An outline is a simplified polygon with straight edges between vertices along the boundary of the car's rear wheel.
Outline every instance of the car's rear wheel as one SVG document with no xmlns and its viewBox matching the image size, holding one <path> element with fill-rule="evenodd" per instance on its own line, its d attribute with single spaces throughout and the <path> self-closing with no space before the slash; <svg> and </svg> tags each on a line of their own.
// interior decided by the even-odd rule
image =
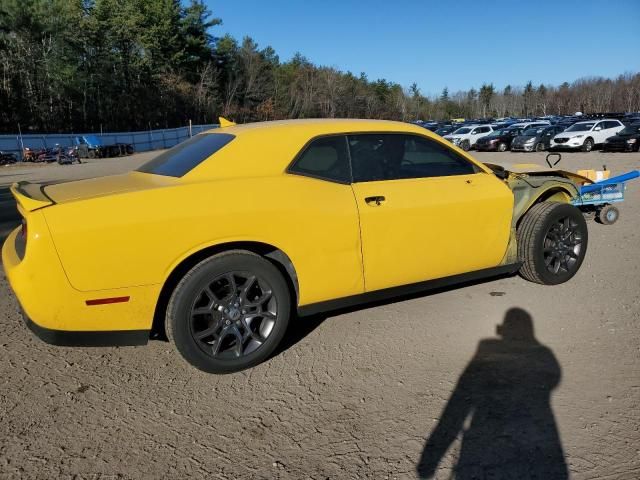
<svg viewBox="0 0 640 480">
<path fill-rule="evenodd" d="M 533 282 L 549 285 L 559 284 L 567 281 L 575 275 L 583 262 L 587 250 L 588 236 L 587 224 L 580 210 L 569 204 L 554 202 L 542 202 L 533 206 L 524 216 L 517 230 L 518 255 L 522 265 L 520 273 L 524 278 Z"/>
<path fill-rule="evenodd" d="M 586 138 L 582 146 L 582 151 L 587 152 L 589 152 L 593 150 L 594 144 L 593 139 L 589 138 Z"/>
<path fill-rule="evenodd" d="M 507 146 L 506 143 L 502 142 L 500 142 L 497 148 L 499 152 L 505 152 L 507 150 Z"/>
<path fill-rule="evenodd" d="M 290 296 L 286 282 L 277 268 L 266 259 L 248 251 L 232 251 L 211 257 L 199 263 L 188 272 L 177 285 L 168 304 L 166 318 L 167 335 L 187 362 L 204 371 L 211 373 L 228 373 L 245 369 L 257 365 L 269 357 L 281 341 L 287 328 L 291 311 Z"/>
</svg>

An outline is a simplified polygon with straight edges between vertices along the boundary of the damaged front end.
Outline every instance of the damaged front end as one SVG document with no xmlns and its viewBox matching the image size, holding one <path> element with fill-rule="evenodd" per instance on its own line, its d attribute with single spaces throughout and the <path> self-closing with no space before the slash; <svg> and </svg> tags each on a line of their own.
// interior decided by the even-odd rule
<svg viewBox="0 0 640 480">
<path fill-rule="evenodd" d="M 516 229 L 522 217 L 534 204 L 544 201 L 552 201 L 564 203 L 569 203 L 579 195 L 579 190 L 582 185 L 593 183 L 590 179 L 569 171 L 544 168 L 534 164 L 526 164 L 514 165 L 506 168 L 496 164 L 486 163 L 484 164 L 493 171 L 495 175 L 506 183 L 514 194 L 514 208 L 511 227 L 511 238 L 506 256 L 502 263 L 516 262 L 517 256 Z"/>
</svg>

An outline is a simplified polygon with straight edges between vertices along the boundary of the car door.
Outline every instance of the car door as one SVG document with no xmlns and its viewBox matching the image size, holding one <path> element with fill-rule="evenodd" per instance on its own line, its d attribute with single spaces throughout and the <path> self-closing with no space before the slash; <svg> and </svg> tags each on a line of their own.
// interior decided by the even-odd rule
<svg viewBox="0 0 640 480">
<path fill-rule="evenodd" d="M 348 139 L 354 182 L 352 186 L 359 210 L 363 261 L 366 292 L 497 266 L 504 256 L 509 237 L 513 203 L 513 195 L 509 188 L 492 174 L 487 173 L 444 144 L 432 139 L 417 135 L 384 133 L 350 135 Z"/>
<path fill-rule="evenodd" d="M 590 133 L 594 140 L 594 143 L 597 144 L 603 143 L 606 136 L 606 129 L 605 122 L 601 121 L 596 123 Z"/>
<path fill-rule="evenodd" d="M 606 138 L 607 138 L 611 137 L 615 135 L 624 128 L 624 125 L 620 122 L 616 120 L 614 120 L 607 122 L 609 126 Z"/>
<path fill-rule="evenodd" d="M 470 144 L 473 145 L 477 142 L 477 140 L 485 136 L 489 135 L 492 131 L 490 127 L 476 127 L 471 133 L 471 140 Z"/>
<path fill-rule="evenodd" d="M 281 209 L 276 208 L 274 214 L 283 216 L 291 222 L 291 228 L 303 233 L 308 239 L 308 243 L 290 247 L 290 251 L 298 253 L 296 265 L 300 287 L 300 302 L 313 303 L 363 293 L 364 287 L 358 209 L 351 186 L 351 171 L 348 155 L 346 135 L 331 135 L 314 138 L 302 150 L 286 171 L 291 175 L 288 187 L 271 195 L 275 198 L 284 198 L 288 205 Z M 294 242 L 295 232 L 288 236 Z"/>
</svg>

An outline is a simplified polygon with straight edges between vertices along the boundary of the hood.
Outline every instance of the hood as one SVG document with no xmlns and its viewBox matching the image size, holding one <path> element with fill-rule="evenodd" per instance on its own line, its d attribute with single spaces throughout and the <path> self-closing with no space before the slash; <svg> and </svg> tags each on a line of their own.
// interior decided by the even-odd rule
<svg viewBox="0 0 640 480">
<path fill-rule="evenodd" d="M 581 135 L 588 135 L 592 133 L 591 131 L 583 131 L 579 132 L 578 131 L 574 132 L 563 132 L 558 134 L 553 137 L 556 138 L 572 138 Z"/>
<path fill-rule="evenodd" d="M 99 197 L 134 191 L 144 190 L 174 185 L 178 183 L 179 179 L 172 177 L 153 175 L 134 171 L 126 174 L 116 175 L 50 185 L 43 186 L 45 195 L 56 203 L 62 203 Z"/>
</svg>

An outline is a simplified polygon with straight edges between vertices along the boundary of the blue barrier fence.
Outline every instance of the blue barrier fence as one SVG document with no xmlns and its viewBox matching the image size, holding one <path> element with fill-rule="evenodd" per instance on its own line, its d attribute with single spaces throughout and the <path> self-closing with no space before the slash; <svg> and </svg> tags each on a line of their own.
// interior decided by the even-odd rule
<svg viewBox="0 0 640 480">
<path fill-rule="evenodd" d="M 132 132 L 102 133 L 48 134 L 0 135 L 0 151 L 14 153 L 21 160 L 23 145 L 34 150 L 53 147 L 58 144 L 64 147 L 74 145 L 75 137 L 86 135 L 94 135 L 101 139 L 104 145 L 120 143 L 132 144 L 136 152 L 141 152 L 158 149 L 169 148 L 189 138 L 190 134 L 189 127 Z M 220 126 L 217 124 L 209 124 L 205 125 L 192 125 L 191 134 L 193 135 Z"/>
</svg>

